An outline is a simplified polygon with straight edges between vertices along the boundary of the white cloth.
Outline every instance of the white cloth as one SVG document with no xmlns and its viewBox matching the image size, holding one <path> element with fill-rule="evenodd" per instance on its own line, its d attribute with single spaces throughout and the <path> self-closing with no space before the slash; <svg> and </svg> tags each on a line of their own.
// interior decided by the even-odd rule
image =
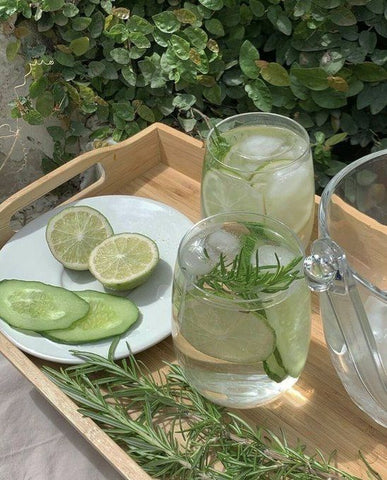
<svg viewBox="0 0 387 480">
<path fill-rule="evenodd" d="M 45 399 L 22 374 L 0 354 L 0 480 L 122 480 L 122 477 Z"/>
</svg>

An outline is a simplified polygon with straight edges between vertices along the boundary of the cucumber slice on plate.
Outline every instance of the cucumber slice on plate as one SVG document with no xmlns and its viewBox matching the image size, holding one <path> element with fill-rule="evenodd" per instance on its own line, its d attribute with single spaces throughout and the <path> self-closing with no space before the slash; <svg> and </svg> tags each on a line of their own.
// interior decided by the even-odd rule
<svg viewBox="0 0 387 480">
<path fill-rule="evenodd" d="M 76 322 L 67 329 L 47 331 L 42 334 L 48 338 L 57 342 L 71 344 L 78 344 L 91 342 L 121 334 L 127 330 L 137 319 L 139 315 L 139 310 L 135 304 L 126 298 L 90 290 L 78 291 L 75 293 L 90 305 L 90 309 L 87 315 Z"/>
<path fill-rule="evenodd" d="M 0 317 L 13 327 L 28 330 L 38 331 L 68 328 L 72 323 L 85 316 L 89 310 L 89 304 L 84 300 L 74 293 L 63 288 L 50 285 L 35 281 L 11 280 L 4 280 L 0 282 Z"/>
</svg>

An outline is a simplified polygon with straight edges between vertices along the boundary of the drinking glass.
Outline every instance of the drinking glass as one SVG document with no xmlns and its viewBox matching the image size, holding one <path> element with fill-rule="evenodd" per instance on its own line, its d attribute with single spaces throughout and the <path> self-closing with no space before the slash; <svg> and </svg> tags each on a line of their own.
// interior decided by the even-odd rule
<svg viewBox="0 0 387 480">
<path fill-rule="evenodd" d="M 319 210 L 319 239 L 313 242 L 310 256 L 305 259 L 305 270 L 312 289 L 320 292 L 320 306 L 325 336 L 333 364 L 346 390 L 354 402 L 375 421 L 387 428 L 387 221 L 387 149 L 367 155 L 353 162 L 343 169 L 329 182 L 322 195 Z"/>
<path fill-rule="evenodd" d="M 296 382 L 305 364 L 310 340 L 310 321 L 311 315 L 310 292 L 302 273 L 303 248 L 297 236 L 284 223 L 262 215 L 243 212 L 232 212 L 219 214 L 203 219 L 189 230 L 180 243 L 174 274 L 172 335 L 177 357 L 191 385 L 207 398 L 221 405 L 240 408 L 249 408 L 272 401 Z"/>
<path fill-rule="evenodd" d="M 305 247 L 308 244 L 312 230 L 314 218 L 314 173 L 309 138 L 305 129 L 295 121 L 281 115 L 258 112 L 252 112 L 229 117 L 216 125 L 209 133 L 206 143 L 206 150 L 202 178 L 201 198 L 203 218 L 222 212 L 245 211 L 262 214 L 279 219 L 296 232 Z"/>
</svg>

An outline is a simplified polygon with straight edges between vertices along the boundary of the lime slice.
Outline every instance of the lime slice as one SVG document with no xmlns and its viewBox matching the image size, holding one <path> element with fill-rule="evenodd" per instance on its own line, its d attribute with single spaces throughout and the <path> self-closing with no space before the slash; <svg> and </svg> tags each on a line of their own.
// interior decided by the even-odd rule
<svg viewBox="0 0 387 480">
<path fill-rule="evenodd" d="M 108 238 L 94 248 L 90 255 L 89 262 L 89 271 L 106 287 L 115 290 L 128 290 L 138 286 L 147 280 L 152 273 L 159 260 L 159 253 L 156 243 L 148 237 L 137 233 L 121 233 Z"/>
<path fill-rule="evenodd" d="M 46 239 L 49 247 L 54 257 L 67 268 L 75 270 L 87 270 L 89 256 L 94 247 L 114 233 L 108 221 L 101 213 L 93 208 L 86 206 L 74 206 L 65 208 L 49 220 L 46 230 Z"/>
<path fill-rule="evenodd" d="M 184 338 L 196 349 L 205 354 L 215 358 L 241 364 L 254 363 L 264 360 L 270 356 L 275 347 L 275 335 L 273 330 L 269 325 L 264 317 L 256 312 L 246 312 L 216 307 L 207 302 L 201 301 L 193 297 L 188 297 L 180 313 L 181 323 L 181 332 Z"/>
<path fill-rule="evenodd" d="M 264 207 L 263 194 L 244 180 L 236 177 L 228 175 L 225 171 L 219 169 L 217 170 L 211 170 L 206 173 L 203 179 L 202 186 L 202 199 L 205 216 L 210 216 L 221 212 L 240 211 L 253 211 L 257 213 L 264 213 Z"/>
</svg>

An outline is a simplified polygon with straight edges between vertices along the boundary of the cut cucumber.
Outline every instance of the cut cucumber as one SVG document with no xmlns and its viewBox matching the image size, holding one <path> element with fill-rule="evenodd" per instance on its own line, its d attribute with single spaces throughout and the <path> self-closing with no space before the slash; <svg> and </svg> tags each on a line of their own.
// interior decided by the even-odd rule
<svg viewBox="0 0 387 480">
<path fill-rule="evenodd" d="M 47 330 L 62 329 L 68 327 L 77 320 L 85 316 L 89 310 L 89 304 L 84 300 L 74 293 L 63 288 L 45 284 L 40 282 L 17 280 L 4 280 L 0 282 L 0 317 L 13 327 L 29 330 L 40 331 Z"/>
<path fill-rule="evenodd" d="M 90 304 L 90 309 L 87 315 L 66 329 L 47 331 L 43 335 L 52 340 L 63 343 L 72 344 L 78 344 L 92 342 L 124 333 L 137 319 L 139 314 L 137 306 L 127 298 L 112 295 L 95 291 L 80 291 L 75 293 Z"/>
<path fill-rule="evenodd" d="M 269 378 L 273 380 L 278 383 L 282 382 L 288 375 L 287 371 L 283 367 L 281 356 L 276 348 L 273 353 L 263 362 L 263 366 L 265 371 Z"/>
<path fill-rule="evenodd" d="M 307 357 L 310 339 L 310 323 L 311 315 L 310 292 L 304 279 L 294 281 L 290 288 L 287 298 L 283 301 L 266 309 L 265 312 L 268 322 L 275 332 L 276 336 L 276 347 L 282 360 L 283 366 L 290 376 L 297 378 L 303 369 Z"/>
</svg>

